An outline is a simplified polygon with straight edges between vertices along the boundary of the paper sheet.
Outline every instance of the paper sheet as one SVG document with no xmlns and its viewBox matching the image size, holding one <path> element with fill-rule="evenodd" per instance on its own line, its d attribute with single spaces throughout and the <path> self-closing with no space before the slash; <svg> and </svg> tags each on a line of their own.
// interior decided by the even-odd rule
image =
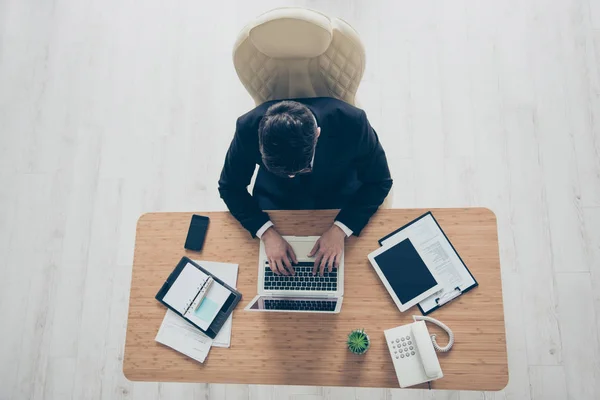
<svg viewBox="0 0 600 400">
<path fill-rule="evenodd" d="M 438 282 L 443 285 L 443 289 L 428 297 L 419 303 L 425 312 L 437 306 L 436 299 L 451 295 L 458 286 L 462 291 L 476 283 L 431 215 L 427 215 L 418 221 L 383 241 L 381 245 L 387 247 L 392 246 L 408 238 L 412 241 L 415 248 Z"/>
<path fill-rule="evenodd" d="M 196 328 L 190 324 L 170 309 L 168 309 L 155 339 L 156 341 L 165 345 L 193 359 L 202 363 L 206 358 L 209 352 L 213 340 L 203 334 Z"/>
</svg>

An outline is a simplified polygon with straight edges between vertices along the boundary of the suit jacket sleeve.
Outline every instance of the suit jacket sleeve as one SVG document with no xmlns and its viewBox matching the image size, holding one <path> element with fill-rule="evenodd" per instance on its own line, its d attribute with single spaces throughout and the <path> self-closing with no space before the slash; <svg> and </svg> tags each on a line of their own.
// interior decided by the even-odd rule
<svg viewBox="0 0 600 400">
<path fill-rule="evenodd" d="M 231 213 L 242 225 L 246 229 L 255 237 L 256 233 L 269 219 L 268 214 L 261 210 L 256 200 L 252 197 L 247 188 L 250 183 L 256 166 L 253 151 L 258 151 L 257 144 L 249 143 L 248 138 L 243 135 L 243 125 L 238 118 L 236 126 L 236 132 L 227 153 L 219 181 L 219 189 L 220 195 L 226 204 Z"/>
<path fill-rule="evenodd" d="M 358 178 L 363 184 L 337 216 L 336 219 L 352 230 L 354 235 L 358 236 L 371 217 L 382 203 L 392 187 L 392 182 L 385 153 L 375 132 L 368 122 L 366 114 L 362 111 L 359 125 L 361 130 L 357 140 L 356 163 Z"/>
</svg>

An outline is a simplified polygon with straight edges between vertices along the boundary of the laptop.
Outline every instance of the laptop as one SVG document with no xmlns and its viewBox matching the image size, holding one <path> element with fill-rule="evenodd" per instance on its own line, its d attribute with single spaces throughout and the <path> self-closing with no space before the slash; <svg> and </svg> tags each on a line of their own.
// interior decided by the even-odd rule
<svg viewBox="0 0 600 400">
<path fill-rule="evenodd" d="M 341 309 L 344 287 L 344 258 L 343 254 L 339 267 L 330 273 L 326 270 L 323 277 L 312 274 L 315 259 L 308 256 L 319 236 L 283 236 L 293 248 L 299 263 L 294 266 L 295 276 L 276 275 L 270 269 L 263 242 L 260 242 L 260 247 L 258 271 L 258 295 L 246 306 L 245 310 L 252 311 L 279 312 L 339 313 Z"/>
</svg>

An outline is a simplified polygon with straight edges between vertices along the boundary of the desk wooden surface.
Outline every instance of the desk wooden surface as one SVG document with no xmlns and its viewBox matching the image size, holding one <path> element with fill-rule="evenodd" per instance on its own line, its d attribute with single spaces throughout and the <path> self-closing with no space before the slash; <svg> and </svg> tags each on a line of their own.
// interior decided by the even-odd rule
<svg viewBox="0 0 600 400">
<path fill-rule="evenodd" d="M 242 311 L 257 292 L 258 241 L 252 238 L 228 212 L 200 213 L 211 218 L 207 239 L 202 254 L 189 252 L 182 249 L 192 213 L 152 213 L 143 215 L 138 221 L 123 371 L 128 379 L 136 381 L 159 381 L 369 387 L 399 387 L 382 330 L 412 322 L 411 315 L 420 313 L 417 307 L 400 314 L 367 259 L 366 255 L 378 247 L 378 239 L 427 211 L 422 209 L 379 210 L 359 237 L 351 237 L 346 241 L 344 302 L 340 314 L 259 313 Z M 478 287 L 430 315 L 447 324 L 455 332 L 456 342 L 451 352 L 438 356 L 445 376 L 431 384 L 434 389 L 495 391 L 503 389 L 508 381 L 508 370 L 496 220 L 494 214 L 489 209 L 432 209 L 433 214 L 479 283 Z M 212 348 L 203 365 L 153 341 L 167 309 L 153 298 L 179 260 L 184 254 L 191 258 L 235 263 L 239 264 L 238 287 L 244 297 L 234 312 L 231 348 Z M 277 211 L 269 213 L 278 230 L 285 235 L 319 235 L 331 225 L 336 211 Z M 371 347 L 363 357 L 349 353 L 345 346 L 346 335 L 354 328 L 365 328 L 372 341 Z M 430 331 L 442 332 L 428 324 Z"/>
</svg>

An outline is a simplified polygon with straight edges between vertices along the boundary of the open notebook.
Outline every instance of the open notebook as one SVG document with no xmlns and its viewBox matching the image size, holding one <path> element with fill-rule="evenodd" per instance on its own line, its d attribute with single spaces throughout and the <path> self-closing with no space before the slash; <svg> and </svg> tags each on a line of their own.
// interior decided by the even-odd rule
<svg viewBox="0 0 600 400">
<path fill-rule="evenodd" d="M 198 328 L 208 336 L 214 338 L 225 322 L 241 298 L 241 294 L 221 280 L 188 258 L 184 256 L 157 294 L 156 299 Z M 201 292 L 211 277 L 214 281 L 202 299 Z"/>
</svg>

